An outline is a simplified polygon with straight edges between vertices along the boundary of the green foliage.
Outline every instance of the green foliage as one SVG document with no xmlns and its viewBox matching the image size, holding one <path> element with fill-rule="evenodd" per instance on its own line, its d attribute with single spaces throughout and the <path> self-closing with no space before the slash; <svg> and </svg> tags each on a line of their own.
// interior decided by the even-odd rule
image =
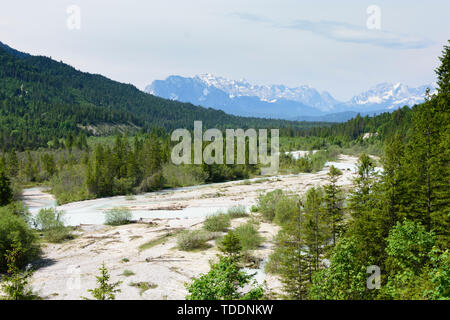
<svg viewBox="0 0 450 320">
<path fill-rule="evenodd" d="M 186 186 L 197 185 L 205 183 L 206 179 L 208 178 L 208 174 L 202 170 L 201 166 L 189 165 L 181 165 L 177 166 L 172 164 L 164 164 L 163 167 L 163 176 L 168 186 L 175 187 L 182 187 Z"/>
<path fill-rule="evenodd" d="M 290 126 L 294 128 L 318 125 L 300 122 L 254 118 L 246 118 L 229 115 L 222 111 L 164 99 L 142 92 L 132 85 L 119 83 L 98 75 L 81 72 L 66 64 L 44 57 L 19 53 L 15 55 L 14 51 L 0 43 L 0 149 L 6 150 L 14 147 L 19 150 L 30 148 L 49 147 L 82 148 L 86 146 L 86 135 L 112 134 L 125 131 L 134 132 L 139 130 L 148 131 L 153 127 L 169 130 L 180 128 L 192 129 L 195 120 L 202 120 L 205 126 L 216 128 L 220 127 L 247 128 L 278 128 Z"/>
<path fill-rule="evenodd" d="M 240 240 L 240 239 L 236 234 L 236 233 L 231 230 L 229 230 L 227 234 L 222 238 L 218 246 L 220 251 L 229 256 L 234 257 L 238 259 L 242 250 L 242 246 Z"/>
<path fill-rule="evenodd" d="M 33 293 L 32 289 L 29 285 L 30 279 L 33 273 L 32 271 L 28 270 L 21 272 L 19 266 L 19 261 L 20 257 L 24 255 L 20 243 L 14 243 L 11 250 L 6 250 L 6 253 L 4 257 L 7 263 L 7 274 L 2 276 L 1 282 L 1 286 L 2 290 L 6 295 L 6 300 L 32 300 L 39 299 L 39 296 Z"/>
<path fill-rule="evenodd" d="M 53 208 L 49 208 L 45 209 L 41 209 L 34 219 L 33 223 L 36 229 L 42 231 L 45 237 L 49 242 L 58 243 L 68 239 L 71 239 L 72 237 L 68 228 L 64 224 L 64 218 L 63 220 L 64 213 L 63 211 L 59 211 Z"/>
<path fill-rule="evenodd" d="M 305 241 L 303 237 L 302 230 L 304 222 L 304 217 L 302 213 L 298 212 L 289 223 L 285 224 L 276 237 L 276 248 L 270 257 L 268 270 L 275 272 L 280 276 L 283 287 L 284 297 L 288 299 L 305 299 L 306 297 L 312 270 L 308 265 L 308 261 L 306 257 L 305 246 Z"/>
<path fill-rule="evenodd" d="M 349 300 L 358 300 L 368 298 L 366 287 L 366 267 L 358 260 L 361 253 L 356 244 L 356 240 L 352 238 L 344 238 L 340 239 L 333 250 L 333 254 L 330 259 L 330 266 L 326 269 L 320 271 L 315 274 L 312 280 L 312 284 L 309 290 L 309 298 L 314 299 Z"/>
<path fill-rule="evenodd" d="M 187 251 L 197 249 L 203 249 L 208 247 L 206 242 L 215 239 L 218 235 L 217 233 L 211 232 L 204 230 L 193 230 L 185 232 L 179 234 L 177 240 L 177 244 L 180 250 Z"/>
<path fill-rule="evenodd" d="M 140 291 L 140 295 L 141 295 L 146 291 L 150 289 L 158 288 L 156 287 L 159 285 L 149 282 L 132 282 L 128 285 L 138 288 Z"/>
<path fill-rule="evenodd" d="M 275 205 L 275 215 L 273 221 L 279 225 L 283 225 L 293 219 L 298 212 L 299 208 L 299 198 L 295 196 L 289 197 L 283 196 L 278 199 Z"/>
<path fill-rule="evenodd" d="M 235 228 L 234 233 L 237 237 L 241 246 L 244 251 L 251 250 L 258 248 L 264 239 L 258 232 L 258 230 L 254 223 L 250 222 L 241 225 Z"/>
<path fill-rule="evenodd" d="M 227 231 L 227 230 L 230 226 L 230 216 L 226 214 L 222 213 L 211 215 L 207 217 L 206 218 L 203 224 L 203 228 L 208 231 L 213 232 L 220 232 Z"/>
<path fill-rule="evenodd" d="M 97 280 L 98 287 L 94 289 L 89 289 L 88 292 L 91 293 L 92 297 L 97 300 L 115 300 L 116 294 L 121 292 L 121 289 L 118 288 L 122 282 L 121 281 L 110 283 L 110 276 L 109 272 L 104 263 L 103 262 L 100 268 L 99 267 L 100 275 L 96 276 Z M 88 298 L 82 297 L 85 300 L 89 300 Z"/>
<path fill-rule="evenodd" d="M 343 201 L 343 197 L 341 188 L 337 184 L 338 178 L 342 175 L 341 171 L 333 166 L 331 166 L 328 174 L 329 180 L 329 184 L 324 186 L 324 201 L 325 211 L 326 217 L 331 225 L 331 230 L 333 243 L 333 247 L 336 244 L 337 238 L 339 235 L 343 233 L 343 222 L 344 218 Z"/>
<path fill-rule="evenodd" d="M 7 205 L 13 201 L 13 191 L 11 187 L 11 183 L 5 172 L 3 167 L 0 167 L 0 206 L 4 206 Z"/>
<path fill-rule="evenodd" d="M 125 207 L 116 207 L 107 211 L 105 215 L 105 224 L 115 226 L 122 225 L 130 223 L 132 216 L 131 210 Z"/>
<path fill-rule="evenodd" d="M 123 271 L 122 275 L 126 277 L 132 276 L 136 274 L 132 271 L 127 269 Z"/>
<path fill-rule="evenodd" d="M 238 206 L 234 206 L 228 209 L 227 214 L 230 219 L 240 218 L 247 217 L 248 215 L 247 211 L 245 207 L 246 206 L 239 205 Z"/>
<path fill-rule="evenodd" d="M 187 300 L 257 300 L 262 298 L 264 294 L 263 288 L 252 282 L 253 275 L 248 275 L 238 267 L 235 261 L 232 257 L 224 257 L 219 257 L 219 262 L 212 264 L 209 272 L 193 280 L 191 284 L 186 284 L 186 287 L 189 293 L 186 297 Z M 248 285 L 251 285 L 250 289 L 243 293 L 243 288 Z"/>
<path fill-rule="evenodd" d="M 264 218 L 270 221 L 272 221 L 275 217 L 275 213 L 276 205 L 281 198 L 285 197 L 285 196 L 282 190 L 278 189 L 274 190 L 265 194 L 260 195 L 257 200 L 257 205 L 259 210 L 262 214 Z"/>
<path fill-rule="evenodd" d="M 14 254 L 15 264 L 20 268 L 22 268 L 35 258 L 39 252 L 39 249 L 37 245 L 37 238 L 34 231 L 29 227 L 25 221 L 11 211 L 6 209 L 7 210 L 1 210 L 0 215 L 0 272 L 4 272 L 7 271 L 7 262 L 5 259 L 5 254 L 6 252 L 14 249 L 14 245 L 20 244 L 20 251 Z"/>
<path fill-rule="evenodd" d="M 389 277 L 385 287 L 383 289 L 383 294 L 392 299 L 420 299 L 424 297 L 424 293 L 431 285 L 428 271 L 430 263 L 431 251 L 435 243 L 435 235 L 431 232 L 427 232 L 421 224 L 412 221 L 404 220 L 402 223 L 398 222 L 392 229 L 387 240 L 386 252 L 388 256 L 386 264 L 389 272 Z"/>
</svg>

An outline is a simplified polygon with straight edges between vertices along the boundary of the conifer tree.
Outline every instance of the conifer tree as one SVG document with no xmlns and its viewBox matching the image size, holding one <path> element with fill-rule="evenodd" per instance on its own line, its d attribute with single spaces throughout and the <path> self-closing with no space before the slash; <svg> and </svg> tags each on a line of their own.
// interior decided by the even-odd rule
<svg viewBox="0 0 450 320">
<path fill-rule="evenodd" d="M 343 215 L 344 213 L 342 205 L 343 200 L 342 197 L 342 190 L 337 184 L 338 178 L 343 174 L 340 170 L 333 166 L 331 166 L 328 174 L 329 180 L 329 184 L 325 185 L 324 188 L 325 195 L 324 196 L 325 209 L 326 215 L 328 220 L 331 225 L 332 243 L 333 248 L 335 246 L 338 235 L 342 233 L 343 221 Z"/>
</svg>

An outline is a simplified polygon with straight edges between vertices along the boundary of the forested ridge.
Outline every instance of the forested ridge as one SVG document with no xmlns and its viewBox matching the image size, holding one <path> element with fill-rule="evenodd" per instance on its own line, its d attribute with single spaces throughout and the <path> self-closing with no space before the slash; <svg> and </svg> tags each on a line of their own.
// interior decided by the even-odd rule
<svg viewBox="0 0 450 320">
<path fill-rule="evenodd" d="M 155 126 L 168 130 L 179 128 L 192 128 L 194 120 L 202 120 L 205 127 L 216 128 L 271 128 L 316 126 L 321 124 L 256 118 L 247 118 L 228 115 L 222 111 L 195 106 L 191 104 L 164 99 L 142 92 L 132 85 L 119 83 L 100 75 L 81 72 L 66 64 L 41 56 L 34 56 L 22 53 L 0 43 L 0 148 L 4 150 L 14 148 L 22 150 L 28 148 L 46 147 L 51 139 L 79 135 L 83 130 L 80 126 L 105 124 L 116 125 L 129 125 L 140 128 L 145 133 Z"/>
</svg>

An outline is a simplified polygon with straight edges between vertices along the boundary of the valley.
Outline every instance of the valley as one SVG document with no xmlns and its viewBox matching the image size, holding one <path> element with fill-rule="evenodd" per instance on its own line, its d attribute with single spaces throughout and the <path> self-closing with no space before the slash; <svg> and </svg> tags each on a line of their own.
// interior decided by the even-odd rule
<svg viewBox="0 0 450 320">
<path fill-rule="evenodd" d="M 224 212 L 231 207 L 239 205 L 249 208 L 256 203 L 256 199 L 260 194 L 277 189 L 282 189 L 288 193 L 302 195 L 309 187 L 324 185 L 327 181 L 327 174 L 330 165 L 339 166 L 344 172 L 337 183 L 345 189 L 350 187 L 355 171 L 356 157 L 341 155 L 338 161 L 330 163 L 320 172 L 276 176 L 174 189 L 138 195 L 132 200 L 127 200 L 123 197 L 113 197 L 70 203 L 56 208 L 64 211 L 69 225 L 77 226 L 75 233 L 76 238 L 59 244 L 47 243 L 43 246 L 43 255 L 35 264 L 39 267 L 33 276 L 32 285 L 44 299 L 77 299 L 86 294 L 87 289 L 95 287 L 95 277 L 98 267 L 104 262 L 110 271 L 113 281 L 123 281 L 118 299 L 184 299 L 186 292 L 184 284 L 200 274 L 208 272 L 210 259 L 215 259 L 219 252 L 214 240 L 209 241 L 210 248 L 202 250 L 182 251 L 177 248 L 176 234 L 184 230 L 197 230 L 201 227 L 205 217 L 220 211 Z M 258 266 L 251 266 L 248 272 L 257 272 L 256 280 L 261 283 L 265 280 L 269 291 L 280 292 L 281 285 L 276 275 L 264 273 L 264 264 L 273 250 L 273 239 L 280 228 L 272 222 L 265 221 L 259 213 L 252 213 L 250 217 L 233 219 L 232 228 L 243 224 L 249 219 L 253 218 L 259 221 L 258 232 L 264 239 L 261 245 L 251 252 Z M 125 206 L 131 209 L 136 223 L 115 227 L 103 225 L 103 211 L 116 206 Z M 31 213 L 36 213 L 39 209 L 53 205 L 52 197 L 40 189 L 33 188 L 24 191 L 24 201 L 29 207 Z M 129 284 L 134 283 L 150 283 L 150 289 L 143 291 Z M 125 270 L 131 271 L 133 275 L 123 276 Z M 146 249 L 146 244 L 153 242 L 156 244 Z M 174 210 L 170 207 L 183 208 Z"/>
</svg>

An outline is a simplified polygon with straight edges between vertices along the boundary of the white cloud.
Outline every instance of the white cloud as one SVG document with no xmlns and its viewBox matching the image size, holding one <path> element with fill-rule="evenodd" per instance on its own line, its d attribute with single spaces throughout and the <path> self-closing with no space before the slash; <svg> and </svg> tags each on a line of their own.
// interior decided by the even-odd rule
<svg viewBox="0 0 450 320">
<path fill-rule="evenodd" d="M 341 22 L 331 21 L 322 21 L 316 22 L 305 20 L 298 20 L 290 24 L 282 26 L 284 28 L 294 29 L 313 32 L 324 37 L 338 41 L 364 44 L 368 44 L 381 47 L 397 49 L 417 49 L 426 48 L 433 45 L 433 41 L 428 39 L 381 30 L 369 29 L 365 27 L 350 24 Z"/>
<path fill-rule="evenodd" d="M 360 44 L 367 44 L 385 48 L 400 49 L 420 49 L 429 47 L 435 43 L 429 39 L 382 30 L 370 29 L 364 26 L 355 25 L 343 22 L 333 21 L 320 21 L 316 22 L 308 20 L 297 20 L 287 24 L 278 23 L 268 18 L 248 13 L 239 13 L 235 12 L 228 15 L 244 20 L 262 23 L 270 23 L 273 27 L 307 31 L 336 41 Z"/>
</svg>

